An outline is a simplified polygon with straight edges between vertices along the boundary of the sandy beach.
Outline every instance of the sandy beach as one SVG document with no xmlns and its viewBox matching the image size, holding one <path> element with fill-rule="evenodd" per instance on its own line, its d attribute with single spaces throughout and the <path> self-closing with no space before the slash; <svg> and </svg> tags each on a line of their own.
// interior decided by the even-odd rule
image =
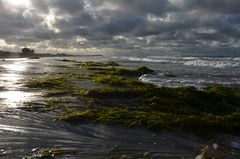
<svg viewBox="0 0 240 159">
<path fill-rule="evenodd" d="M 1 156 L 8 158 L 28 157 L 32 158 L 45 155 L 60 158 L 66 156 L 70 158 L 102 158 L 127 157 L 138 158 L 142 157 L 149 158 L 193 158 L 200 154 L 202 148 L 208 145 L 212 155 L 234 158 L 240 154 L 237 145 L 239 140 L 238 131 L 238 125 L 231 123 L 222 128 L 221 123 L 229 121 L 231 117 L 231 122 L 238 122 L 238 117 L 231 113 L 237 111 L 228 105 L 239 101 L 239 97 L 231 94 L 231 100 L 216 93 L 207 93 L 221 88 L 206 89 L 206 94 L 194 88 L 163 88 L 139 81 L 138 78 L 144 74 L 154 74 L 154 70 L 139 65 L 131 68 L 126 65 L 100 58 L 96 56 L 89 57 L 78 57 L 81 61 L 73 57 L 42 57 L 38 59 L 20 58 L 5 59 L 0 65 L 0 73 L 1 127 L 0 139 L 1 143 Z M 223 100 L 229 104 L 218 103 L 213 105 L 215 99 Z M 206 105 L 200 108 L 192 99 Z M 212 144 L 217 144 L 219 148 L 213 151 Z M 222 115 L 222 120 L 217 121 L 215 117 L 220 118 Z M 209 103 L 213 108 L 207 107 Z M 183 94 L 178 97 L 178 93 Z M 206 115 L 210 113 L 214 115 Z"/>
</svg>

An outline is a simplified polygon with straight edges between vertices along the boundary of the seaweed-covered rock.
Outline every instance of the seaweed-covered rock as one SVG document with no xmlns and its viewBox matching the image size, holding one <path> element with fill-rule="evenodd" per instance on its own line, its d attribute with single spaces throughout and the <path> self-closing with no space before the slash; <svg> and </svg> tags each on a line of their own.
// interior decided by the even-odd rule
<svg viewBox="0 0 240 159">
<path fill-rule="evenodd" d="M 154 73 L 154 71 L 145 66 L 138 68 L 137 71 L 142 74 L 147 74 Z"/>
</svg>

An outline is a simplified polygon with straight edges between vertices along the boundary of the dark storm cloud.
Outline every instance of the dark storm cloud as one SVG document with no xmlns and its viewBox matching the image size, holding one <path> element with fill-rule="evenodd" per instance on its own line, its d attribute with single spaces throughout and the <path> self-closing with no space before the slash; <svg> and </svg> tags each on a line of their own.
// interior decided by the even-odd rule
<svg viewBox="0 0 240 159">
<path fill-rule="evenodd" d="M 238 0 L 179 0 L 182 2 L 179 2 L 183 8 L 183 9 L 194 10 L 198 10 L 200 9 L 206 11 L 212 12 L 227 13 L 240 13 L 239 5 L 240 7 L 240 1 Z"/>
<path fill-rule="evenodd" d="M 130 17 L 132 18 L 122 19 L 112 19 L 110 22 L 99 27 L 96 27 L 96 29 L 104 33 L 111 35 L 117 35 L 119 34 L 132 32 L 133 30 L 140 29 L 143 27 L 147 26 L 146 25 L 145 19 L 138 17 Z"/>
<path fill-rule="evenodd" d="M 147 13 L 151 13 L 159 15 L 164 14 L 170 11 L 174 10 L 175 7 L 167 0 L 149 0 L 151 1 L 143 0 L 131 0 L 131 2 L 128 1 L 130 0 L 126 0 L 114 1 L 114 0 L 111 2 L 121 7 L 122 10 L 126 11 L 132 13 L 130 12 L 137 13 L 142 13 L 143 15 Z"/>
<path fill-rule="evenodd" d="M 7 36 L 12 35 L 18 33 L 20 31 L 31 28 L 33 26 L 32 23 L 23 18 L 23 16 L 18 14 L 12 13 L 10 13 L 4 10 L 1 10 L 0 13 L 0 32 L 1 38 L 4 37 L 9 37 Z"/>
<path fill-rule="evenodd" d="M 74 14 L 78 12 L 80 11 L 78 10 L 82 10 L 84 6 L 84 2 L 80 0 L 70 0 L 72 1 L 64 0 L 48 0 L 49 4 L 48 5 L 53 8 L 56 8 L 60 14 L 63 12 L 69 13 L 70 14 Z"/>
<path fill-rule="evenodd" d="M 233 52 L 238 52 L 239 48 L 240 28 L 240 0 L 130 0 L 73 0 L 69 1 L 65 0 L 40 0 L 42 1 L 31 0 L 31 6 L 18 6 L 7 8 L 6 3 L 7 0 L 0 0 L 0 40 L 6 41 L 7 43 L 21 46 L 25 43 L 30 43 L 37 47 L 42 46 L 65 49 L 68 47 L 77 49 L 86 48 L 112 49 L 125 50 L 145 50 L 146 52 L 151 50 L 161 52 L 161 51 L 172 52 L 213 52 L 221 49 Z"/>
</svg>

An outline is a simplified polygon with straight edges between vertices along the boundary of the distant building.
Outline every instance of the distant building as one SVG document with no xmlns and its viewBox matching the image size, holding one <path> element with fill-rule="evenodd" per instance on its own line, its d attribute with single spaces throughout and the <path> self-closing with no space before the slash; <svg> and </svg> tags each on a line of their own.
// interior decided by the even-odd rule
<svg viewBox="0 0 240 159">
<path fill-rule="evenodd" d="M 23 48 L 22 51 L 23 54 L 34 54 L 36 52 L 32 49 L 26 48 Z"/>
</svg>

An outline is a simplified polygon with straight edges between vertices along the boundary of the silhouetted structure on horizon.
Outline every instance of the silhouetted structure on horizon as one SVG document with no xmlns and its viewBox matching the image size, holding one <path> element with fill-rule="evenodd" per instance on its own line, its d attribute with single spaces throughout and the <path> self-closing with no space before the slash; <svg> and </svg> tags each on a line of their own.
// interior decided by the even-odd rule
<svg viewBox="0 0 240 159">
<path fill-rule="evenodd" d="M 26 48 L 23 48 L 22 51 L 23 54 L 34 54 L 36 52 L 32 49 Z"/>
</svg>

